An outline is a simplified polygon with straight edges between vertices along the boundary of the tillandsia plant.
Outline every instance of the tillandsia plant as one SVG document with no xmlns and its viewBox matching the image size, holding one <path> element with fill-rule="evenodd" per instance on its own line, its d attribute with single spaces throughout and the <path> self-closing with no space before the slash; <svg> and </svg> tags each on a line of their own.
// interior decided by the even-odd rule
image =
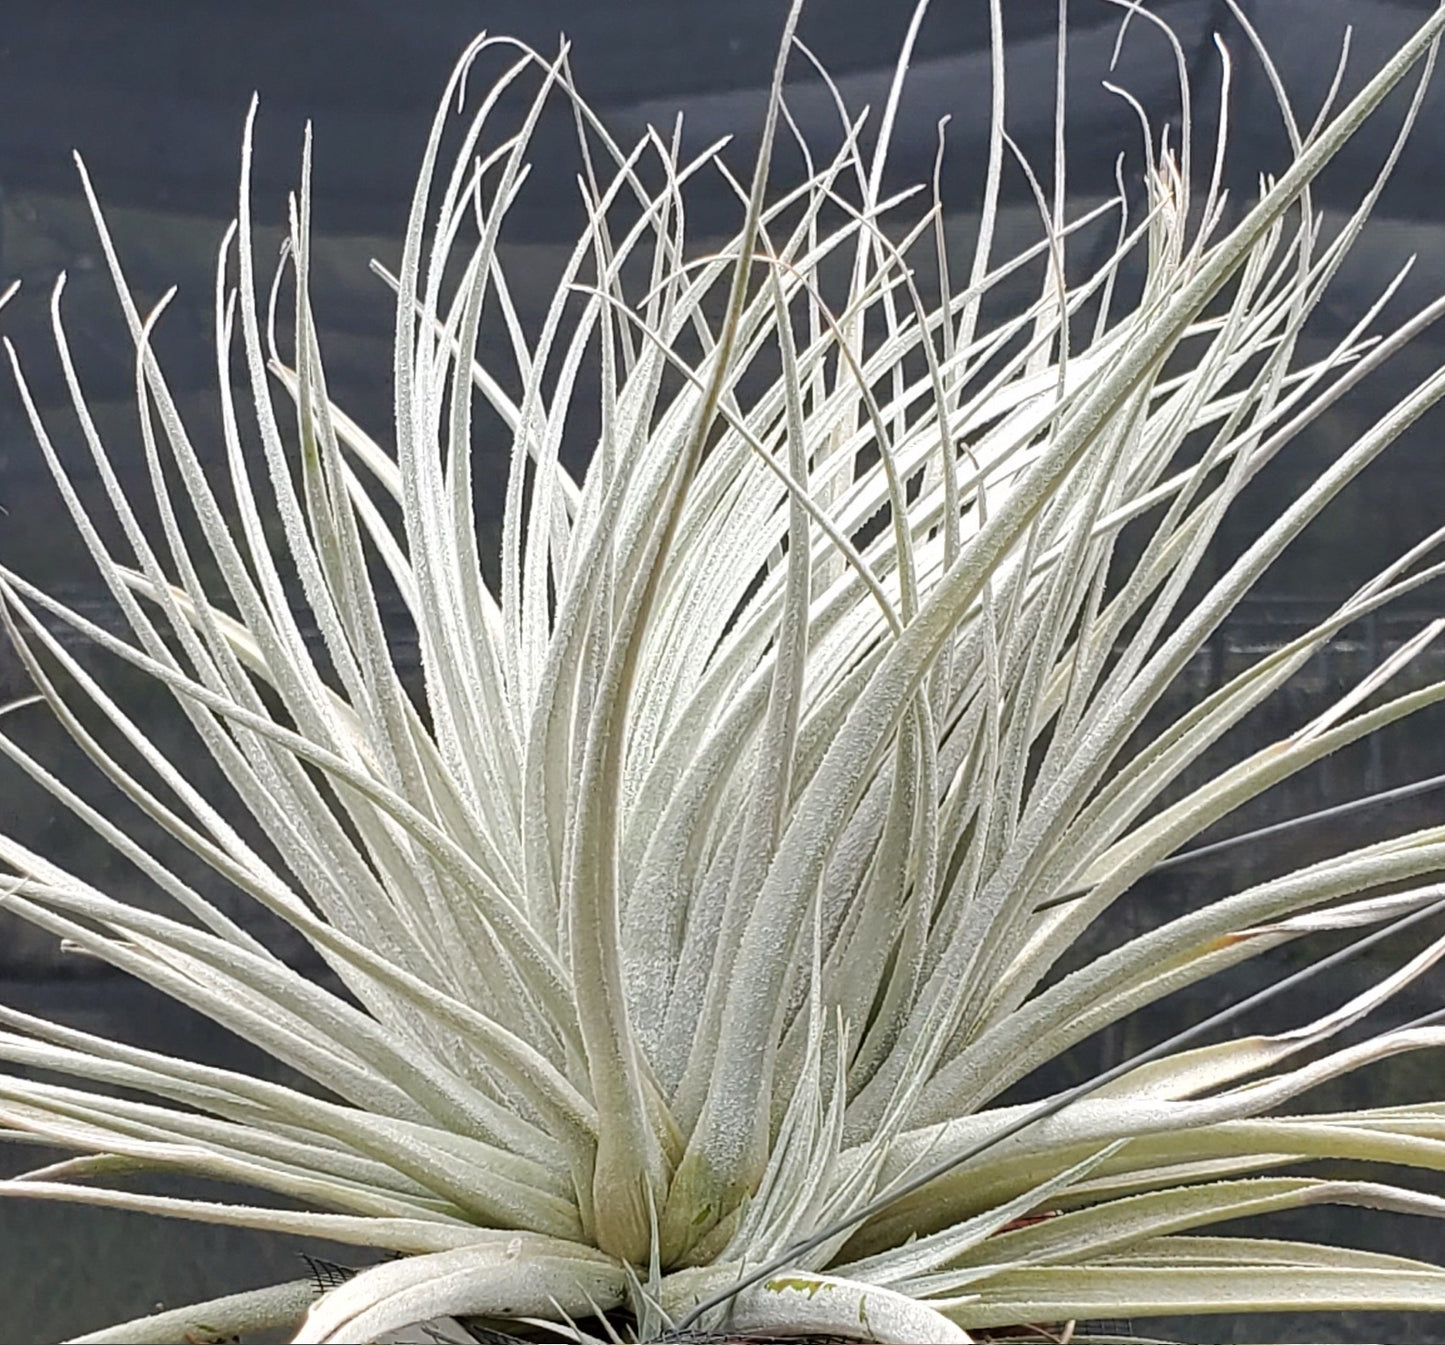
<svg viewBox="0 0 1445 1345">
<path fill-rule="evenodd" d="M 9 351 L 39 445 L 131 636 L 119 637 L 5 569 L 4 620 L 44 702 L 113 786 L 191 855 L 303 937 L 340 984 L 336 992 L 295 970 L 144 843 L 3 735 L 0 748 L 175 903 L 168 916 L 108 896 L 13 838 L 0 839 L 6 909 L 211 1017 L 304 1077 L 297 1088 L 149 1051 L 0 1008 L 0 1057 L 44 1074 L 0 1083 L 6 1136 L 79 1151 L 0 1185 L 4 1195 L 83 1202 L 345 1242 L 396 1254 L 321 1295 L 309 1279 L 168 1312 L 86 1338 L 158 1341 L 289 1324 L 299 1341 L 369 1341 L 427 1319 L 550 1322 L 560 1335 L 700 1328 L 930 1342 L 1077 1318 L 1326 1307 L 1445 1309 L 1445 1268 L 1339 1246 L 1200 1233 L 1217 1222 L 1330 1201 L 1439 1217 L 1445 1200 L 1379 1181 L 1278 1174 L 1320 1158 L 1445 1167 L 1445 1102 L 1290 1117 L 1279 1110 L 1320 1082 L 1395 1053 L 1445 1045 L 1445 1028 L 1418 1022 L 1338 1046 L 1335 1037 L 1445 956 L 1443 937 L 1322 1019 L 1280 1034 L 1175 1040 L 1040 1104 L 1004 1104 L 1007 1090 L 1111 1023 L 1262 952 L 1321 931 L 1388 930 L 1441 909 L 1445 826 L 1354 850 L 1192 908 L 1068 971 L 1060 960 L 1144 875 L 1235 808 L 1337 749 L 1444 698 L 1445 682 L 1399 692 L 1387 685 L 1436 632 L 1431 626 L 1316 719 L 1192 783 L 1184 773 L 1347 625 L 1440 574 L 1436 533 L 1372 578 L 1321 622 L 1180 712 L 1161 698 L 1232 608 L 1331 498 L 1445 392 L 1436 372 L 1328 463 L 1212 581 L 1199 569 L 1229 505 L 1269 460 L 1444 307 L 1437 302 L 1382 339 L 1369 331 L 1394 286 L 1319 358 L 1299 359 L 1302 329 L 1362 228 L 1421 101 L 1445 8 L 1346 103 L 1335 88 L 1309 127 L 1278 92 L 1293 161 L 1233 213 L 1222 194 L 1229 76 L 1206 172 L 1195 173 L 1182 51 L 1183 138 L 1145 135 L 1146 206 L 1067 219 L 1062 168 L 1039 199 L 1040 241 L 1006 262 L 992 256 L 1006 137 L 1001 0 L 992 0 L 994 104 L 979 236 L 967 278 L 950 281 L 937 195 L 883 195 L 887 144 L 922 4 L 875 133 L 839 101 L 841 147 L 788 191 L 768 191 L 774 146 L 795 134 L 782 89 L 800 7 L 789 13 L 750 186 L 729 176 L 718 145 L 685 160 L 674 135 L 618 146 L 575 91 L 567 64 L 489 37 L 467 50 L 432 127 L 396 275 L 394 455 L 330 401 L 309 296 L 308 153 L 282 265 L 296 296 L 289 342 L 257 285 L 243 144 L 239 219 L 220 250 L 215 310 L 229 515 L 150 350 L 160 312 L 137 309 L 88 182 L 85 187 L 136 350 L 136 389 L 157 525 L 143 528 L 99 437 L 52 298 L 63 373 L 115 519 L 88 514 Z M 517 315 L 497 239 L 526 174 L 528 140 L 549 97 L 571 105 L 583 140 L 587 222 L 539 328 Z M 54 635 L 59 619 L 167 689 L 235 795 L 210 799 Z M 1341 229 L 1324 235 L 1309 184 L 1393 87 L 1416 89 L 1389 161 Z M 473 498 L 473 421 L 485 410 L 511 439 L 498 585 L 484 581 Z M 701 256 L 686 232 L 689 179 L 721 172 L 740 202 L 737 235 Z M 483 52 L 513 60 L 464 126 L 454 168 L 438 172 L 450 107 Z M 422 685 L 410 695 L 390 659 L 378 593 L 399 593 L 420 638 Z M 236 1205 L 149 1192 L 128 1179 L 175 1172 L 251 1185 L 275 1200 Z M 561 459 L 588 360 L 601 371 L 596 444 L 580 482 Z M 1102 218 L 1119 241 L 1092 275 L 1074 276 L 1069 238 Z M 249 452 L 230 378 L 238 338 L 259 444 Z M 1032 265 L 1037 297 L 1000 317 L 989 301 Z M 513 368 L 478 360 L 484 314 L 506 332 Z M 518 128 L 496 138 L 492 121 L 535 76 Z"/>
</svg>

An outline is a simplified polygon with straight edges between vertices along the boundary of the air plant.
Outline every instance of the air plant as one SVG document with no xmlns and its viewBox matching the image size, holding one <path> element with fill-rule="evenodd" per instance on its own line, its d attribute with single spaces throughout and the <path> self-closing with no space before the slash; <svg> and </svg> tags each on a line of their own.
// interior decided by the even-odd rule
<svg viewBox="0 0 1445 1345">
<path fill-rule="evenodd" d="M 1443 937 L 1322 1019 L 1284 1033 L 1178 1041 L 1037 1105 L 1000 1101 L 1014 1085 L 1137 1009 L 1296 938 L 1424 920 L 1441 907 L 1445 826 L 1351 851 L 1189 909 L 1066 972 L 1060 960 L 1152 868 L 1271 785 L 1444 696 L 1445 683 L 1391 688 L 1433 627 L 1291 735 L 1195 778 L 1185 773 L 1346 626 L 1439 574 L 1432 535 L 1302 634 L 1181 711 L 1161 698 L 1232 608 L 1329 501 L 1445 392 L 1436 372 L 1333 458 L 1210 583 L 1199 567 L 1232 500 L 1284 446 L 1443 309 L 1437 302 L 1381 339 L 1369 333 L 1392 287 L 1325 354 L 1299 359 L 1303 326 L 1361 231 L 1414 117 L 1445 21 L 1442 8 L 1356 96 L 1302 128 L 1279 90 L 1293 161 L 1233 216 L 1222 193 L 1229 55 L 1211 169 L 1197 174 L 1189 137 L 1145 136 L 1143 212 L 1117 201 L 1076 220 L 1038 184 L 1039 241 L 1005 262 L 992 255 L 1006 138 L 1001 0 L 992 0 L 994 103 L 979 236 L 967 277 L 949 277 L 937 193 L 884 195 L 884 159 L 921 4 L 876 134 L 839 100 L 841 146 L 787 191 L 768 190 L 774 145 L 793 132 L 782 90 L 800 5 L 789 14 L 750 186 L 730 176 L 719 144 L 686 158 L 675 135 L 618 146 L 574 89 L 568 64 L 491 37 L 467 49 L 430 131 L 397 274 L 394 454 L 330 401 L 310 299 L 309 147 L 282 265 L 296 296 L 289 343 L 258 290 L 248 196 L 251 119 L 244 130 L 239 215 L 219 253 L 215 311 L 228 513 L 150 349 L 160 315 L 135 306 L 88 179 L 83 182 L 135 347 L 140 424 L 158 524 L 143 529 L 97 433 L 53 293 L 54 330 L 68 387 L 114 518 L 94 521 L 71 482 L 7 342 L 21 397 L 69 512 L 132 633 L 122 638 L 4 569 L 4 619 L 44 703 L 114 787 L 192 856 L 307 940 L 342 990 L 308 979 L 7 735 L 0 748 L 175 903 L 160 915 L 107 895 L 11 837 L 0 838 L 6 909 L 204 1013 L 303 1076 L 301 1088 L 163 1055 L 0 1008 L 0 1057 L 47 1075 L 0 1082 L 6 1136 L 67 1147 L 81 1156 L 4 1182 L 0 1191 L 329 1239 L 396 1254 L 322 1294 L 308 1279 L 162 1314 L 86 1338 L 150 1341 L 290 1324 L 298 1341 L 366 1341 L 438 1316 L 650 1335 L 685 1325 L 937 1342 L 1009 1325 L 1197 1311 L 1445 1307 L 1445 1268 L 1338 1246 L 1198 1232 L 1221 1221 L 1331 1201 L 1439 1216 L 1445 1201 L 1395 1184 L 1278 1173 L 1323 1158 L 1445 1166 L 1445 1102 L 1293 1116 L 1279 1110 L 1322 1081 L 1395 1053 L 1445 1045 L 1445 1028 L 1418 1022 L 1339 1047 L 1334 1038 L 1445 955 Z M 539 327 L 518 316 L 497 239 L 525 178 L 528 140 L 549 97 L 571 104 L 583 139 L 586 224 Z M 58 619 L 168 690 L 235 796 L 210 799 L 53 634 Z M 1393 87 L 1420 79 L 1390 159 L 1342 229 L 1325 236 L 1309 184 Z M 474 504 L 473 437 L 484 409 L 511 441 L 498 585 L 484 581 Z M 720 172 L 736 191 L 743 224 L 727 244 L 700 256 L 686 229 L 690 179 Z M 229 1204 L 153 1193 L 106 1177 L 176 1172 L 252 1185 L 275 1203 Z M 438 170 L 451 105 L 478 56 L 515 56 L 465 125 L 452 169 Z M 422 686 L 410 694 L 390 658 L 378 593 L 397 592 L 420 638 Z M 580 482 L 561 461 L 588 360 L 600 371 L 597 439 Z M 1106 222 L 1119 241 L 1092 275 L 1075 277 L 1069 239 Z M 248 450 L 230 374 L 238 339 L 260 444 Z M 507 334 L 511 369 L 477 358 L 484 314 Z M 1036 297 L 999 315 L 998 288 L 1034 268 Z M 518 130 L 497 139 L 492 123 L 535 75 Z"/>
</svg>

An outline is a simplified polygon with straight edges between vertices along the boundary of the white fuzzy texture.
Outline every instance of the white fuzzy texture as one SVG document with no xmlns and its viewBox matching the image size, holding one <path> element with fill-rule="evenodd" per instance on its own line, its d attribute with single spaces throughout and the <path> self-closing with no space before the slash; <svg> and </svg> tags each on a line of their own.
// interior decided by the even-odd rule
<svg viewBox="0 0 1445 1345">
<path fill-rule="evenodd" d="M 247 122 L 238 223 L 218 261 L 216 333 L 225 437 L 223 470 L 201 462 L 149 346 L 156 313 L 137 310 L 92 192 L 97 228 L 136 347 L 136 388 L 157 525 L 142 527 L 88 411 L 54 294 L 55 340 L 112 518 L 92 520 L 9 352 L 38 441 L 78 530 L 133 634 L 122 639 L 3 570 L 0 607 L 44 702 L 109 781 L 195 858 L 307 939 L 351 993 L 345 1000 L 301 976 L 7 734 L 0 748 L 175 903 L 157 915 L 102 893 L 12 837 L 0 836 L 6 907 L 208 1015 L 309 1079 L 307 1091 L 160 1055 L 0 1009 L 0 1061 L 77 1080 L 0 1079 L 0 1125 L 81 1155 L 0 1185 L 0 1194 L 96 1203 L 345 1241 L 404 1254 L 320 1298 L 297 1340 L 360 1341 L 440 1315 L 574 1319 L 626 1305 L 640 1334 L 699 1317 L 745 1330 L 963 1342 L 971 1328 L 1210 1308 L 1445 1307 L 1445 1269 L 1338 1248 L 1195 1233 L 1211 1223 L 1328 1200 L 1438 1216 L 1441 1202 L 1398 1187 L 1274 1174 L 1304 1158 L 1445 1166 L 1445 1102 L 1295 1118 L 1269 1114 L 1322 1081 L 1388 1055 L 1445 1044 L 1429 1024 L 1384 1033 L 1298 1064 L 1445 957 L 1440 938 L 1350 1002 L 1298 1031 L 1174 1050 L 1048 1116 L 996 1103 L 1011 1085 L 1125 1015 L 1286 941 L 1414 917 L 1440 902 L 1445 826 L 1335 857 L 1202 905 L 1053 980 L 1057 962 L 1150 869 L 1277 781 L 1445 696 L 1445 683 L 1398 685 L 1438 622 L 1308 724 L 1181 792 L 1183 774 L 1340 631 L 1439 573 L 1431 536 L 1309 631 L 1184 711 L 1164 694 L 1244 594 L 1335 495 L 1445 393 L 1435 373 L 1332 459 L 1211 584 L 1195 574 L 1227 508 L 1252 478 L 1338 396 L 1443 310 L 1438 303 L 1377 342 L 1369 329 L 1392 289 L 1333 348 L 1296 360 L 1303 325 L 1366 220 L 1390 163 L 1336 237 L 1321 237 L 1308 186 L 1392 87 L 1431 65 L 1445 9 L 1351 100 L 1302 130 L 1280 94 L 1296 158 L 1248 210 L 1222 200 L 1219 167 L 1197 174 L 1188 134 L 1145 146 L 1146 212 L 1127 219 L 1121 200 L 1069 220 L 1063 172 L 1039 196 L 1040 241 L 1016 259 L 992 256 L 1005 149 L 1001 11 L 994 2 L 996 107 L 971 271 L 920 294 L 941 205 L 881 196 L 887 141 L 922 7 L 869 153 L 840 106 L 840 143 L 785 195 L 768 188 L 772 147 L 788 135 L 781 55 L 738 235 L 702 257 L 686 231 L 689 179 L 721 167 L 718 146 L 685 163 L 664 135 L 618 147 L 574 91 L 567 64 L 491 38 L 468 49 L 436 114 L 397 271 L 394 444 L 385 449 L 330 402 L 309 297 L 309 147 L 291 223 L 292 335 L 278 336 L 253 272 Z M 517 316 L 497 243 L 527 171 L 527 139 L 548 97 L 572 103 L 590 151 L 589 220 L 539 327 Z M 235 794 L 210 800 L 51 633 L 56 617 L 166 688 Z M 474 410 L 511 439 L 498 588 L 483 581 L 473 497 Z M 279 1203 L 229 1206 L 105 1186 L 106 1175 L 155 1168 L 249 1184 Z M 420 704 L 392 666 L 377 594 L 389 585 L 406 605 L 422 650 Z M 601 372 L 600 433 L 580 481 L 560 461 L 588 361 Z M 511 59 L 442 163 L 450 106 L 475 60 Z M 1074 280 L 1073 238 L 1105 227 L 1119 242 L 1095 274 Z M 502 94 L 537 78 L 519 127 L 496 128 Z M 254 414 L 233 406 L 231 356 L 239 344 Z M 295 432 L 282 430 L 275 388 L 295 406 Z M 1002 285 L 1038 287 L 1010 310 Z"/>
</svg>

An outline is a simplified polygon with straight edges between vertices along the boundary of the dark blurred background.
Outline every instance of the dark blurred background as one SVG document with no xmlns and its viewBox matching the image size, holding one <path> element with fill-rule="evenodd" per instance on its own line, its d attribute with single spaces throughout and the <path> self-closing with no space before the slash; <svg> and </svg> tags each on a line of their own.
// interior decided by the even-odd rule
<svg viewBox="0 0 1445 1345">
<path fill-rule="evenodd" d="M 366 263 L 395 264 L 417 161 L 443 84 L 461 48 L 478 30 L 515 35 L 551 55 L 565 33 L 577 82 L 624 145 L 683 114 L 684 142 L 696 148 L 731 133 L 730 163 L 747 171 L 785 8 L 783 0 L 465 0 L 190 3 L 172 0 L 6 0 L 0 8 L 0 287 L 18 277 L 23 291 L 0 317 L 62 456 L 88 499 L 98 490 L 54 356 L 48 301 L 58 273 L 66 271 L 65 322 L 90 404 L 125 481 L 144 481 L 133 403 L 133 358 L 70 155 L 82 154 L 141 306 L 179 286 L 156 339 L 169 379 L 203 457 L 219 451 L 212 302 L 216 245 L 235 210 L 241 125 L 253 89 L 260 95 L 253 192 L 262 273 L 270 273 L 307 119 L 314 124 L 314 284 L 332 396 L 381 441 L 388 442 L 392 299 Z M 361 1260 L 363 1254 L 114 1213 L 0 1200 L 0 1319 L 10 1340 L 50 1340 L 147 1310 L 303 1272 L 298 1251 Z M 1439 413 L 1406 437 L 1295 547 L 1185 674 L 1178 697 L 1196 694 L 1316 620 L 1380 564 L 1445 519 Z M 1068 90 L 1070 214 L 1078 215 L 1114 191 L 1116 155 L 1125 151 L 1124 184 L 1137 208 L 1143 159 L 1136 113 L 1101 82 L 1122 84 L 1177 138 L 1180 108 L 1174 54 L 1152 25 L 1136 19 L 1110 72 L 1122 11 L 1102 0 L 1072 0 Z M 941 117 L 951 116 L 943 182 L 951 245 L 963 257 L 980 199 L 989 99 L 987 5 L 981 0 L 935 0 L 924 25 L 889 164 L 893 186 L 928 177 Z M 1372 226 L 1314 321 L 1303 355 L 1342 333 L 1412 254 L 1415 266 L 1382 323 L 1445 293 L 1445 82 L 1439 79 Z M 265 1068 L 245 1045 L 6 918 L 0 925 L 0 995 L 6 1002 L 222 1062 Z M 1216 0 L 1157 0 L 1149 7 L 1177 33 L 1195 96 L 1198 169 L 1208 171 L 1221 84 L 1216 32 L 1234 59 L 1228 185 L 1237 206 L 1289 149 L 1269 80 L 1228 5 Z M 1305 127 L 1315 118 L 1352 25 L 1346 98 L 1435 7 L 1433 0 L 1243 0 Z M 101 593 L 62 510 L 7 373 L 0 381 L 0 559 L 103 620 Z M 532 176 L 505 233 L 504 256 L 523 316 L 537 314 L 580 225 L 571 116 L 560 107 L 539 128 Z M 1284 497 L 1445 357 L 1445 333 L 1431 332 L 1315 427 L 1255 484 L 1226 524 L 1216 551 L 1221 561 L 1251 537 Z M 1333 847 L 1439 820 L 1439 794 L 1272 848 L 1253 847 L 1152 883 L 1122 908 L 1108 937 Z M 911 6 L 862 0 L 810 0 L 800 31 L 854 111 L 881 108 Z M 1345 755 L 1261 801 L 1233 826 L 1251 826 L 1445 770 L 1434 722 Z M 1007 0 L 1009 129 L 1046 182 L 1051 174 L 1056 7 L 1052 0 Z M 1274 708 L 1249 723 L 1256 742 L 1289 730 L 1436 615 L 1430 593 L 1343 634 Z M 140 902 L 150 895 L 65 813 L 11 771 L 0 775 L 0 823 L 13 835 Z M 1156 1329 L 1182 1340 L 1307 1339 L 1445 1342 L 1445 1321 L 1352 1314 L 1291 1323 L 1203 1319 Z M 1395 96 L 1328 173 L 1314 199 L 1330 230 L 1357 202 L 1389 150 L 1406 99 Z M 1413 1059 L 1340 1086 L 1333 1105 L 1441 1095 L 1439 1064 Z M 788 98 L 803 132 L 823 150 L 839 139 L 831 96 L 797 59 Z M 1439 1227 L 1344 1214 L 1364 1244 L 1440 1259 Z M 713 177 L 689 201 L 695 240 L 721 239 L 737 225 L 736 199 Z M 997 256 L 1038 235 L 1037 214 L 1022 174 L 1009 173 Z M 506 447 L 480 443 L 482 526 L 496 531 Z M 73 757 L 37 711 L 12 716 L 15 734 L 56 763 Z M 1436 1007 L 1439 980 L 1412 989 L 1400 1016 Z M 24 685 L 9 651 L 0 655 L 0 690 L 16 695 Z M 1083 235 L 1072 260 L 1099 262 L 1103 234 Z M 1222 998 L 1279 969 L 1275 962 L 1211 993 Z M 472 75 L 474 96 L 506 63 L 492 56 Z M 1089 1048 L 1102 1057 L 1136 1044 L 1126 1031 Z M 800 161 L 784 149 L 776 171 L 784 183 Z M 1346 984 L 1319 987 L 1320 1004 L 1338 1003 Z M 1432 653 L 1418 663 L 1419 677 L 1445 672 Z M 0 1153 L 11 1171 L 38 1159 Z M 147 690 L 124 691 L 145 714 Z M 567 452 L 585 459 L 585 434 Z"/>
</svg>

